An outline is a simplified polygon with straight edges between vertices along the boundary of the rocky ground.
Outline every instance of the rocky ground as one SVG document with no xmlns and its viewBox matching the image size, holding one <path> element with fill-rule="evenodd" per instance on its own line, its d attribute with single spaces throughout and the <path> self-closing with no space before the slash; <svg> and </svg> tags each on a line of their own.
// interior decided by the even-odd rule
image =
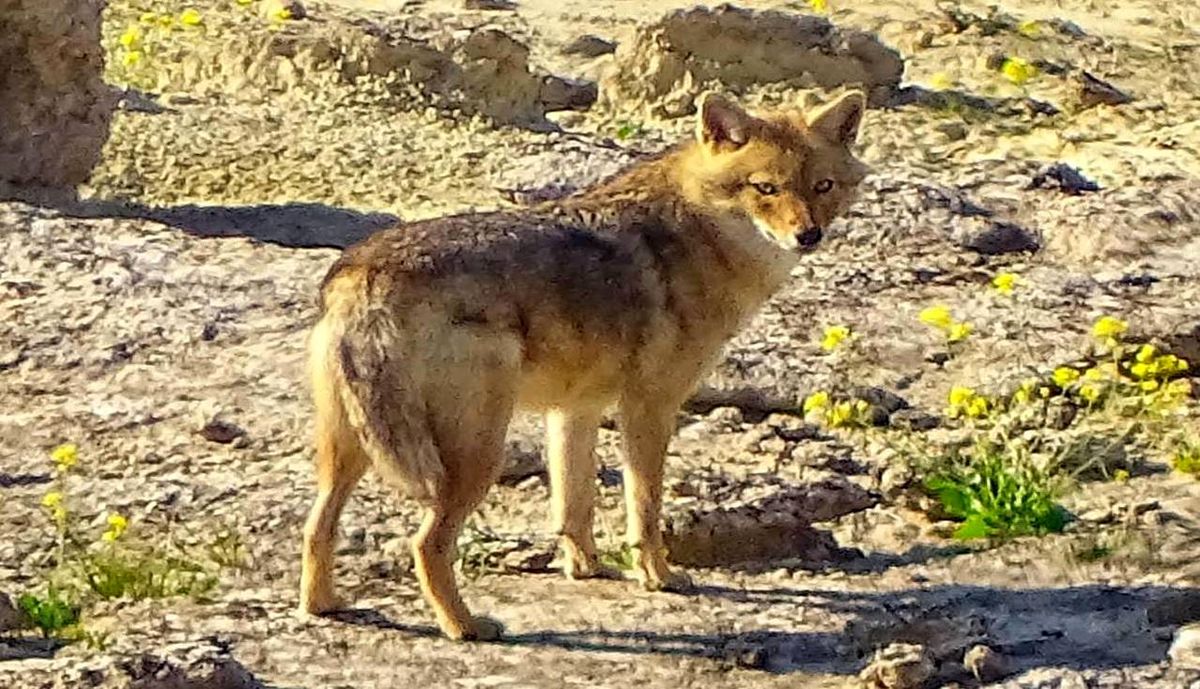
<svg viewBox="0 0 1200 689">
<path fill-rule="evenodd" d="M 1168 470 L 1163 446 L 1142 443 L 1129 481 L 1084 480 L 1062 498 L 1076 518 L 1063 534 L 983 544 L 957 542 L 890 469 L 898 460 L 881 431 L 816 430 L 797 411 L 808 392 L 870 387 L 901 397 L 910 409 L 891 408 L 892 427 L 938 419 L 954 384 L 993 390 L 1090 352 L 1092 321 L 1105 314 L 1128 319 L 1132 331 L 1200 362 L 1200 8 L 1188 3 L 1009 0 L 995 12 L 978 3 L 830 1 L 821 20 L 748 19 L 734 12 L 662 18 L 682 3 L 345 0 L 308 6 L 305 19 L 264 19 L 261 2 L 196 3 L 202 22 L 165 29 L 143 14 L 178 12 L 152 0 L 116 0 L 105 15 L 110 81 L 128 86 L 101 161 L 79 202 L 0 204 L 0 592 L 38 589 L 55 554 L 54 528 L 39 501 L 53 483 L 50 449 L 77 442 L 80 459 L 63 490 L 79 523 L 99 533 L 107 510 L 129 515 L 131 535 L 197 544 L 234 533 L 246 552 L 207 597 L 101 603 L 86 611 L 85 628 L 108 637 L 102 648 L 0 633 L 0 687 L 322 687 L 799 686 L 1186 687 L 1200 680 L 1195 659 L 1167 651 L 1182 626 L 1200 619 L 1200 482 Z M 690 517 L 775 496 L 808 516 L 771 560 L 698 569 L 695 595 L 645 594 L 624 582 L 567 582 L 547 566 L 546 484 L 538 469 L 536 419 L 521 419 L 513 434 L 514 469 L 481 510 L 462 549 L 473 563 L 464 596 L 508 626 L 504 644 L 459 646 L 436 637 L 409 568 L 406 542 L 418 513 L 373 478 L 363 483 L 344 516 L 338 575 L 356 610 L 318 622 L 294 619 L 300 528 L 313 493 L 303 349 L 318 280 L 345 244 L 398 220 L 525 202 L 590 182 L 690 131 L 687 106 L 699 89 L 721 83 L 755 105 L 816 104 L 847 74 L 872 86 L 860 152 L 874 170 L 854 211 L 741 337 L 683 415 L 668 467 L 671 526 L 685 543 Z M 601 431 L 600 544 L 614 550 L 622 522 L 616 430 Z M 977 329 L 951 360 L 916 313 L 941 302 Z M 819 346 L 824 325 L 847 324 L 859 337 L 855 356 L 828 357 Z M 1013 55 L 1037 66 L 1039 74 L 1016 85 L 996 68 Z M 1012 297 L 999 296 L 988 284 L 1002 270 L 1022 277 Z M 810 6 L 773 0 L 752 6 L 810 16 Z M 1086 554 L 1116 533 L 1121 544 L 1101 558 Z M 1196 405 L 1170 429 L 1198 428 Z M 132 25 L 142 26 L 132 49 L 120 40 Z"/>
</svg>

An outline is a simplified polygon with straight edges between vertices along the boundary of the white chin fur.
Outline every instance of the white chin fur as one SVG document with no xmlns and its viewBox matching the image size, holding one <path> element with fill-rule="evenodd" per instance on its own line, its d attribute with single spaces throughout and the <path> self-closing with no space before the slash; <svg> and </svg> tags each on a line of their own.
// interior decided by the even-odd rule
<svg viewBox="0 0 1200 689">
<path fill-rule="evenodd" d="M 788 234 L 781 237 L 772 231 L 770 227 L 764 222 L 757 218 L 752 218 L 754 227 L 767 239 L 774 244 L 788 251 L 793 251 L 797 249 L 798 245 L 798 241 L 794 233 Z"/>
</svg>

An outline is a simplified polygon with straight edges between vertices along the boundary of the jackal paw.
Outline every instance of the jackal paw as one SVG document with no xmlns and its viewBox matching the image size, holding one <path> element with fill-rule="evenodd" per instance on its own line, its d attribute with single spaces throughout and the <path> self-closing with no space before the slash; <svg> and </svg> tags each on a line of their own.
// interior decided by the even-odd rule
<svg viewBox="0 0 1200 689">
<path fill-rule="evenodd" d="M 342 597 L 332 593 L 322 595 L 302 596 L 298 608 L 298 612 L 302 617 L 313 616 L 320 616 L 348 608 L 350 604 Z"/>
<path fill-rule="evenodd" d="M 488 617 L 480 616 L 474 616 L 465 624 L 455 624 L 447 625 L 442 629 L 446 636 L 452 640 L 459 641 L 479 641 L 484 642 L 498 640 L 505 630 L 501 622 Z"/>
<path fill-rule="evenodd" d="M 668 592 L 684 594 L 692 592 L 695 586 L 690 575 L 683 571 L 667 570 L 661 573 L 639 573 L 638 579 L 644 590 L 652 592 Z"/>
</svg>

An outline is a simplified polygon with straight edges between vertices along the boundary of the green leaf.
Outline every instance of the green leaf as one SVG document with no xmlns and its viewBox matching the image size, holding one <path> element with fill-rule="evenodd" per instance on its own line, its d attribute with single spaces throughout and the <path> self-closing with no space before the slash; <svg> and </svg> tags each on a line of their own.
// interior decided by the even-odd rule
<svg viewBox="0 0 1200 689">
<path fill-rule="evenodd" d="M 960 540 L 971 540 L 981 538 L 985 538 L 993 534 L 996 530 L 989 526 L 983 516 L 977 514 L 971 516 L 961 525 L 957 528 L 953 534 L 954 538 Z"/>
</svg>

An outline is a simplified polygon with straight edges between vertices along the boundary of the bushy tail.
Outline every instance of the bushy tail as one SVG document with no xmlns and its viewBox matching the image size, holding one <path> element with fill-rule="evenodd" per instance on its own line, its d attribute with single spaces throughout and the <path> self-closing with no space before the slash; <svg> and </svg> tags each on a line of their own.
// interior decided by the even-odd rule
<svg viewBox="0 0 1200 689">
<path fill-rule="evenodd" d="M 444 477 L 444 469 L 426 417 L 424 400 L 417 382 L 406 364 L 403 337 L 386 313 L 368 310 L 360 280 L 348 276 L 335 278 L 324 289 L 325 309 L 309 340 L 309 370 L 320 432 L 340 432 L 354 439 L 379 473 L 414 499 L 427 500 L 435 498 Z"/>
</svg>

